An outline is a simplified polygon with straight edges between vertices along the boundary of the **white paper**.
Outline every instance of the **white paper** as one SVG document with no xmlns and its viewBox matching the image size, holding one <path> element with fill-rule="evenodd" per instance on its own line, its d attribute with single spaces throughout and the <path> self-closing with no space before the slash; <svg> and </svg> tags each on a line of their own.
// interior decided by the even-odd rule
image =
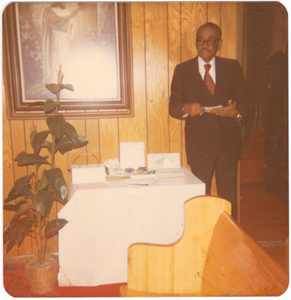
<svg viewBox="0 0 291 300">
<path fill-rule="evenodd" d="M 154 179 L 136 179 L 134 180 L 124 180 L 123 179 L 122 184 L 127 186 L 138 187 L 147 186 L 152 184 Z"/>
<path fill-rule="evenodd" d="M 129 142 L 127 143 L 120 143 L 120 160 L 121 168 L 125 169 L 128 168 L 138 169 L 140 167 L 145 167 L 145 143 L 143 142 Z"/>
<path fill-rule="evenodd" d="M 221 108 L 224 106 L 220 105 L 216 105 L 218 106 L 204 107 L 205 108 L 205 112 L 209 111 L 210 109 L 217 108 Z"/>
<path fill-rule="evenodd" d="M 168 171 L 158 171 L 157 173 L 157 177 L 159 180 L 165 178 L 184 178 L 185 176 L 186 175 L 182 172 L 174 171 L 170 170 Z"/>
<path fill-rule="evenodd" d="M 132 174 L 131 173 L 130 178 L 134 180 L 147 179 L 152 179 L 156 178 L 156 174 Z"/>
<path fill-rule="evenodd" d="M 147 155 L 148 161 L 148 169 L 150 170 L 154 170 L 172 168 L 179 168 L 181 167 L 180 162 L 180 153 L 160 153 L 156 154 L 149 154 Z"/>
<path fill-rule="evenodd" d="M 171 170 L 167 171 L 168 170 L 159 170 L 157 174 L 158 182 L 159 180 L 159 185 L 185 185 L 186 183 L 185 179 L 185 175 L 183 172 Z"/>
</svg>

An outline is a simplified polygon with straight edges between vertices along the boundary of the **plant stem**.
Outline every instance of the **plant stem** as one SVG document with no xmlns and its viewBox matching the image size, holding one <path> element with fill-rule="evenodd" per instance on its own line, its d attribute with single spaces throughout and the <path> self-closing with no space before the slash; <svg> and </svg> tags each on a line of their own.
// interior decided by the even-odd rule
<svg viewBox="0 0 291 300">
<path fill-rule="evenodd" d="M 51 161 L 51 165 L 50 163 L 51 169 L 53 169 L 54 163 L 54 158 L 55 152 L 54 154 L 55 150 L 55 137 L 53 134 L 52 139 L 53 139 L 52 142 L 52 148 Z"/>
<path fill-rule="evenodd" d="M 56 94 L 56 101 L 58 105 L 57 104 L 56 111 L 57 116 L 58 114 L 59 101 L 60 95 L 60 91 L 58 88 L 58 91 Z M 62 80 L 61 78 L 59 83 L 58 81 L 58 87 L 59 89 L 60 87 L 60 85 Z"/>
<path fill-rule="evenodd" d="M 38 166 L 39 165 L 35 164 L 35 187 L 39 186 L 38 185 Z"/>
<path fill-rule="evenodd" d="M 51 165 L 51 169 L 53 169 L 54 164 L 55 148 L 55 137 L 53 134 L 52 139 L 53 139 L 52 142 L 52 152 Z M 56 101 L 59 105 L 59 98 L 60 92 L 59 90 L 56 94 Z M 56 115 L 58 115 L 58 104 L 57 107 L 56 106 L 55 111 Z M 60 82 L 58 82 L 58 85 L 62 84 L 61 83 L 61 80 L 59 79 L 57 80 L 60 80 Z"/>
<path fill-rule="evenodd" d="M 35 224 L 33 224 L 34 237 L 36 242 L 37 250 L 38 261 L 40 261 L 40 252 L 38 240 L 37 229 Z M 31 216 L 33 217 L 32 213 Z"/>
<path fill-rule="evenodd" d="M 38 232 L 39 236 L 40 248 L 39 263 L 42 264 L 44 263 L 44 255 L 45 255 L 43 247 L 43 241 L 42 230 L 41 221 L 41 217 L 40 213 L 37 213 Z"/>
<path fill-rule="evenodd" d="M 46 254 L 47 244 L 47 239 L 45 235 L 44 240 L 44 254 Z M 48 217 L 47 215 L 46 220 L 45 227 L 47 225 L 48 221 Z"/>
</svg>

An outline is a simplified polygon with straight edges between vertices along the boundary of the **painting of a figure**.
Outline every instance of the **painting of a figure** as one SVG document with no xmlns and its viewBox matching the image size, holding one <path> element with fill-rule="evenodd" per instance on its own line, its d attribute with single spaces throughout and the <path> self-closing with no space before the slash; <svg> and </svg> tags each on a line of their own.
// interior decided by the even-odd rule
<svg viewBox="0 0 291 300">
<path fill-rule="evenodd" d="M 60 67 L 64 75 L 63 83 L 71 83 L 74 87 L 74 92 L 68 91 L 62 93 L 62 98 L 66 101 L 71 101 L 83 99 L 87 101 L 108 101 L 120 98 L 120 83 L 118 47 L 118 35 L 116 3 L 112 2 L 101 3 L 91 2 L 58 2 L 44 3 L 39 2 L 35 3 L 17 3 L 16 15 L 18 34 L 19 61 L 21 62 L 22 84 L 22 91 L 24 102 L 29 101 L 47 99 L 50 95 L 44 84 L 56 82 Z"/>
</svg>

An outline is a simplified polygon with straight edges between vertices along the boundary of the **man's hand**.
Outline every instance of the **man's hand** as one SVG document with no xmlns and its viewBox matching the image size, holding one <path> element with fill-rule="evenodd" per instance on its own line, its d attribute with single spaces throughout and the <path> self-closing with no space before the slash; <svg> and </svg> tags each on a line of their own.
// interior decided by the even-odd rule
<svg viewBox="0 0 291 300">
<path fill-rule="evenodd" d="M 228 102 L 228 106 L 226 107 L 218 108 L 214 108 L 207 111 L 207 113 L 209 113 L 214 114 L 218 116 L 225 117 L 235 118 L 239 113 L 239 112 L 236 108 L 232 100 L 229 100 Z"/>
<path fill-rule="evenodd" d="M 188 103 L 184 105 L 184 113 L 189 113 L 191 117 L 197 116 L 205 112 L 205 108 L 199 104 L 197 103 Z"/>
</svg>

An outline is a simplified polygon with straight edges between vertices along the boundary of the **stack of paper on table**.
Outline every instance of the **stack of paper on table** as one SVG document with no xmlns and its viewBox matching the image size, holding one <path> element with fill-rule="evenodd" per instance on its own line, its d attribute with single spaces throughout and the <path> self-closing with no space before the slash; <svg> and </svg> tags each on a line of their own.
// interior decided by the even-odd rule
<svg viewBox="0 0 291 300">
<path fill-rule="evenodd" d="M 157 171 L 156 175 L 159 182 L 159 185 L 185 185 L 186 183 L 186 178 L 184 173 L 183 172 L 171 169 L 162 169 Z"/>
<path fill-rule="evenodd" d="M 154 179 L 156 178 L 156 174 L 155 173 L 151 173 L 149 172 L 147 173 L 135 173 L 130 175 L 130 178 L 135 180 L 146 179 Z"/>
</svg>

